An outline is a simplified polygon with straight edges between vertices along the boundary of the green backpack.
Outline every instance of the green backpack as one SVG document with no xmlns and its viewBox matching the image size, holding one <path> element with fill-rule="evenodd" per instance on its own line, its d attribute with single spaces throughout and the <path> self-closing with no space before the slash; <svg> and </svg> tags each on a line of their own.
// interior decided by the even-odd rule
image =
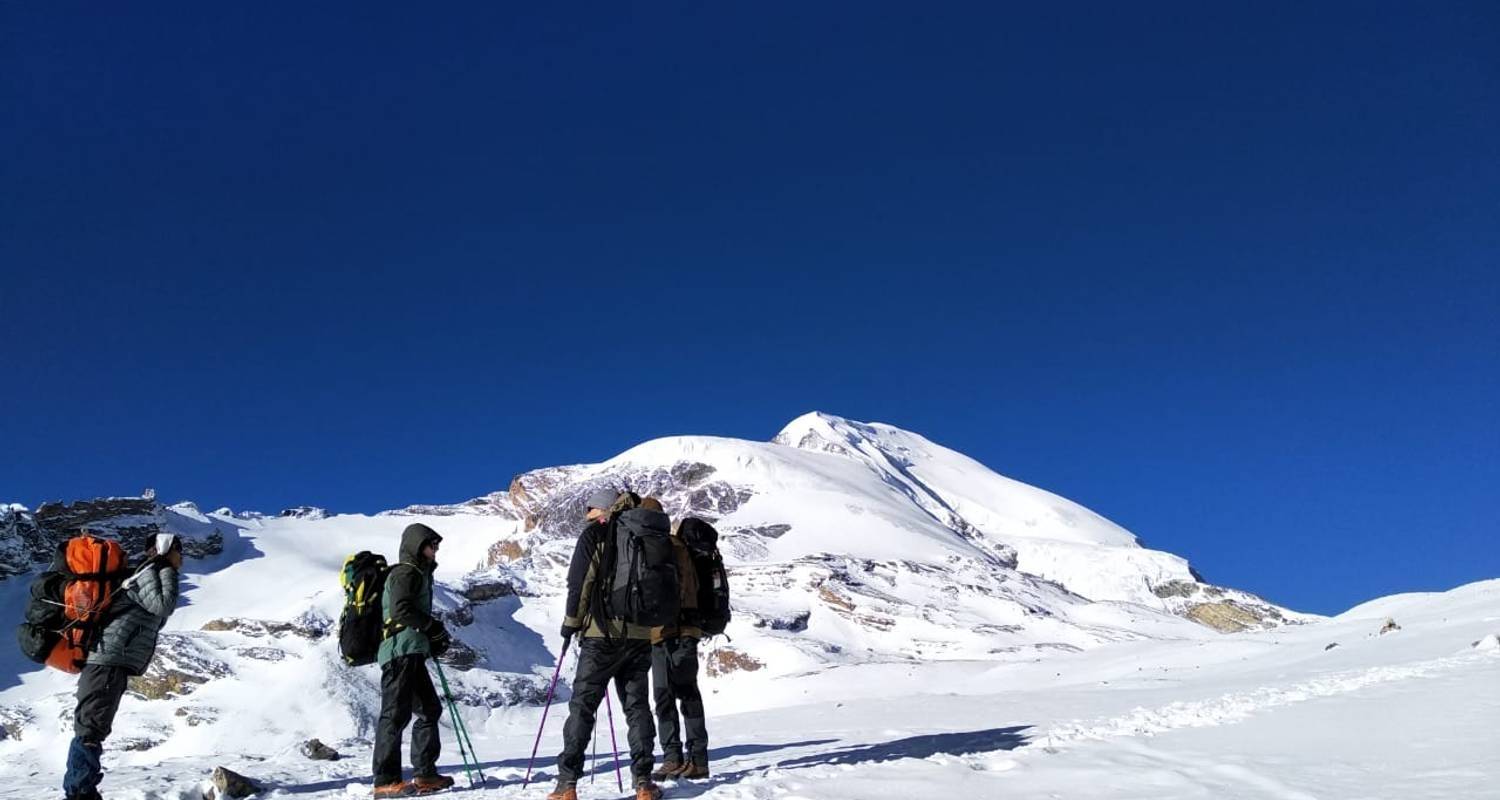
<svg viewBox="0 0 1500 800">
<path fill-rule="evenodd" d="M 339 578 L 346 599 L 339 621 L 339 651 L 345 663 L 351 666 L 359 666 L 375 663 L 382 639 L 383 625 L 382 599 L 389 567 L 384 556 L 365 551 L 347 557 Z"/>
</svg>

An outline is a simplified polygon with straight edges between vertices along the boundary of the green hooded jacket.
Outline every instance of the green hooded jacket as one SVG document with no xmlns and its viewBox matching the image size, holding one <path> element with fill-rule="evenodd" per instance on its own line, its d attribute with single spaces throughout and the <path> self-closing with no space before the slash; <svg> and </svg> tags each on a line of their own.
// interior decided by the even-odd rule
<svg viewBox="0 0 1500 800">
<path fill-rule="evenodd" d="M 387 635 L 382 641 L 376 658 L 382 667 L 396 658 L 409 655 L 429 656 L 431 652 L 428 635 L 437 623 L 432 614 L 433 588 L 432 574 L 437 562 L 423 558 L 421 551 L 429 543 L 441 540 L 441 536 L 428 526 L 419 523 L 409 525 L 402 534 L 398 563 L 392 567 L 387 577 L 382 602 L 382 611 Z"/>
</svg>

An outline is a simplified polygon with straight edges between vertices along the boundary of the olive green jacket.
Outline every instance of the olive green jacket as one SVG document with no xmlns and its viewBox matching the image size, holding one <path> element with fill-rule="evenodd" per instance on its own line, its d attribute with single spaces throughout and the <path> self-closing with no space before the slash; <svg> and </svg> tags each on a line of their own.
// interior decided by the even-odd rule
<svg viewBox="0 0 1500 800">
<path fill-rule="evenodd" d="M 420 551 L 436 534 L 428 526 L 418 524 L 407 527 L 402 538 L 399 563 L 392 567 L 387 577 L 382 600 L 382 610 L 387 636 L 382 640 L 377 657 L 378 663 L 383 666 L 396 658 L 409 655 L 429 656 L 431 652 L 428 636 L 422 631 L 428 630 L 434 620 L 432 615 L 433 589 L 432 573 L 437 564 L 423 558 Z"/>
</svg>

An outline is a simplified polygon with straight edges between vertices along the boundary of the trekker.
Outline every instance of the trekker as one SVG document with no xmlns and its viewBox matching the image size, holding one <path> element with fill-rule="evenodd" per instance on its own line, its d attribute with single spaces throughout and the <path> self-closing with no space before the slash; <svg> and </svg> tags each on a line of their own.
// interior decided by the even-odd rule
<svg viewBox="0 0 1500 800">
<path fill-rule="evenodd" d="M 660 742 L 663 754 L 663 767 L 651 776 L 656 780 L 683 779 L 700 779 L 709 777 L 707 734 L 703 701 L 698 685 L 698 644 L 704 633 L 698 625 L 698 579 L 688 547 L 679 535 L 681 520 L 672 525 L 671 543 L 679 565 L 681 596 L 681 611 L 676 625 L 652 628 L 652 682 Z M 684 754 L 681 727 L 686 727 L 686 760 Z M 679 704 L 683 725 L 679 727 Z"/>
<path fill-rule="evenodd" d="M 112 600 L 105 624 L 80 673 L 74 719 L 74 736 L 69 748 L 63 789 L 68 800 L 102 800 L 97 788 L 102 780 L 102 745 L 110 733 L 129 677 L 143 675 L 154 656 L 159 632 L 177 605 L 182 554 L 181 541 L 173 534 L 159 534 L 146 551 L 141 569 L 123 584 Z"/>
<path fill-rule="evenodd" d="M 611 490 L 598 490 L 587 501 L 585 529 L 579 538 L 569 567 L 567 601 L 561 632 L 564 642 L 582 632 L 579 659 L 564 734 L 564 747 L 557 760 L 558 782 L 546 800 L 577 800 L 576 783 L 582 777 L 586 750 L 591 739 L 599 705 L 613 679 L 628 728 L 628 736 L 635 800 L 659 800 L 662 791 L 651 780 L 655 734 L 649 698 L 650 628 L 627 623 L 623 618 L 601 619 L 591 612 L 597 607 L 593 596 L 612 516 L 637 507 L 640 500 L 629 492 L 618 494 Z"/>
<path fill-rule="evenodd" d="M 377 660 L 381 667 L 381 711 L 376 731 L 373 761 L 374 797 L 398 797 L 439 791 L 453 786 L 453 778 L 439 775 L 436 766 L 440 750 L 438 723 L 443 708 L 428 671 L 425 659 L 442 655 L 452 642 L 444 624 L 432 615 L 433 585 L 432 575 L 442 537 L 430 527 L 419 523 L 406 526 L 401 538 L 398 564 L 390 569 L 382 597 L 384 629 Z M 413 781 L 403 781 L 400 753 L 403 733 L 415 714 L 416 720 L 412 727 L 411 755 Z"/>
</svg>

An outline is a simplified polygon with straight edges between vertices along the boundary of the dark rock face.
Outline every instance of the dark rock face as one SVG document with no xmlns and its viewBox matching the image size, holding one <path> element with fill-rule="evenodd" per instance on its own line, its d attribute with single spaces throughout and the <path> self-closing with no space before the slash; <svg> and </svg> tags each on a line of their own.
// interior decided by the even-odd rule
<svg viewBox="0 0 1500 800">
<path fill-rule="evenodd" d="M 465 705 L 489 708 L 500 708 L 519 705 L 542 705 L 546 700 L 549 680 L 540 676 L 505 673 L 492 673 L 481 683 L 477 682 L 459 685 L 450 681 L 455 702 Z"/>
<path fill-rule="evenodd" d="M 49 562 L 56 549 L 58 543 L 51 534 L 37 524 L 32 514 L 18 510 L 7 510 L 0 513 L 0 580 L 31 571 L 34 565 Z"/>
<path fill-rule="evenodd" d="M 782 617 L 758 617 L 754 623 L 756 627 L 767 628 L 772 630 L 796 633 L 806 631 L 811 614 L 806 611 Z"/>
<path fill-rule="evenodd" d="M 0 580 L 34 570 L 50 563 L 59 545 L 84 531 L 120 542 L 131 562 L 138 561 L 150 546 L 155 536 L 168 530 L 168 511 L 152 497 L 106 498 L 68 502 L 47 502 L 33 513 L 10 508 L 0 513 Z M 185 558 L 198 559 L 220 554 L 224 548 L 224 533 L 216 528 L 208 535 L 181 538 Z"/>
<path fill-rule="evenodd" d="M 153 499 L 141 498 L 108 498 L 67 503 L 57 502 L 44 503 L 34 514 L 40 526 L 58 535 L 66 537 L 75 535 L 92 526 L 107 526 L 121 535 L 122 541 L 130 533 L 137 532 L 141 535 L 154 535 L 160 531 L 161 506 Z M 137 522 L 129 519 L 133 517 L 141 519 Z"/>
<path fill-rule="evenodd" d="M 508 596 L 516 595 L 516 588 L 508 582 L 491 582 L 472 586 L 465 590 L 464 596 L 472 602 L 482 602 Z"/>
<path fill-rule="evenodd" d="M 461 641 L 455 638 L 446 652 L 438 658 L 441 663 L 459 671 L 467 671 L 475 667 L 480 659 L 479 653 Z"/>
</svg>

